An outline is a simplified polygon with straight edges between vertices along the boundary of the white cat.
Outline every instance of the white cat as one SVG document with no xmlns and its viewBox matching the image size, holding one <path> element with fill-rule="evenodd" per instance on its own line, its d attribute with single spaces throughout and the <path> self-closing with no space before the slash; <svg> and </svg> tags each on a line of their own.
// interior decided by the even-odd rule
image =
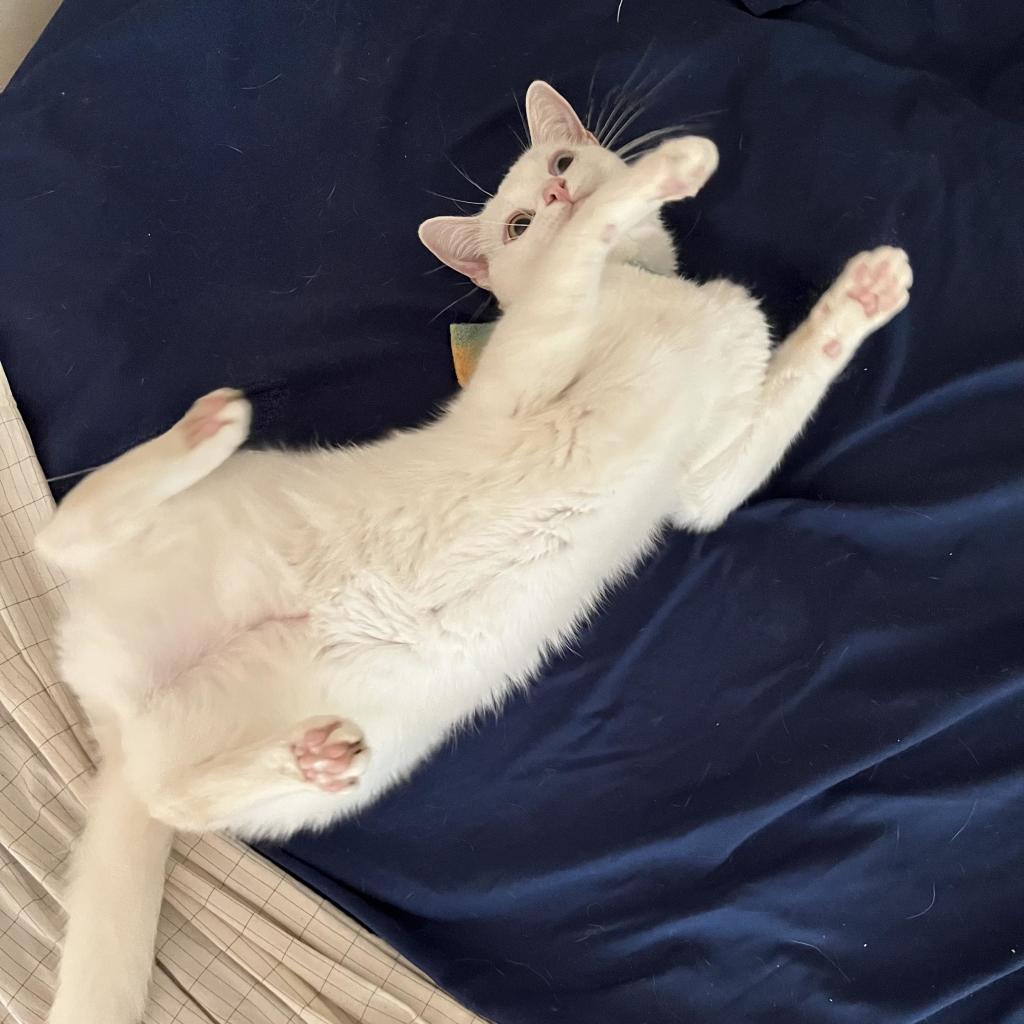
<svg viewBox="0 0 1024 1024">
<path fill-rule="evenodd" d="M 911 273 L 904 252 L 886 247 L 855 257 L 801 327 L 773 352 L 759 306 L 741 287 L 723 280 L 698 285 L 674 276 L 674 246 L 658 217 L 662 203 L 696 195 L 718 164 L 715 145 L 697 136 L 670 140 L 631 166 L 598 144 L 560 94 L 539 81 L 526 94 L 531 144 L 477 217 L 439 217 L 422 224 L 420 237 L 437 256 L 498 296 L 504 313 L 470 383 L 437 422 L 358 448 L 297 453 L 237 451 L 247 435 L 250 408 L 241 394 L 226 389 L 201 398 L 179 424 L 91 475 L 69 495 L 38 539 L 38 549 L 74 580 L 61 638 L 62 670 L 93 721 L 102 762 L 67 901 L 70 918 L 52 1024 L 134 1024 L 144 1007 L 166 855 L 173 830 L 229 829 L 244 837 L 277 837 L 338 821 L 403 779 L 463 721 L 499 705 L 512 687 L 524 684 L 601 596 L 652 544 L 667 521 L 693 530 L 712 530 L 765 480 L 862 341 L 907 304 Z"/>
</svg>

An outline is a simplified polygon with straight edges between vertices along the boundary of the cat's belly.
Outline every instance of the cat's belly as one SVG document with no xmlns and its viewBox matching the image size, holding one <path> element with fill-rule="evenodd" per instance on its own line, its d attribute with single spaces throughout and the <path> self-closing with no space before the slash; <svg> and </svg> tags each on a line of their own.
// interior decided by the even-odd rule
<svg viewBox="0 0 1024 1024">
<path fill-rule="evenodd" d="M 380 694 L 401 686 L 404 700 L 423 703 L 420 713 L 430 715 L 431 689 L 467 690 L 469 711 L 480 705 L 480 690 L 501 689 L 511 680 L 524 680 L 534 673 L 550 646 L 567 636 L 591 606 L 595 597 L 645 552 L 667 512 L 671 492 L 658 466 L 637 465 L 603 488 L 576 490 L 560 487 L 528 501 L 510 494 L 503 510 L 459 524 L 461 528 L 410 574 L 396 565 L 390 573 L 383 558 L 376 569 L 353 573 L 314 613 L 326 658 L 336 666 L 337 693 L 364 680 Z"/>
<path fill-rule="evenodd" d="M 89 706 L 106 705 L 128 712 L 144 703 L 156 691 L 177 686 L 202 662 L 216 658 L 244 634 L 265 632 L 274 622 L 307 631 L 306 608 L 295 595 L 295 581 L 284 574 L 268 539 L 239 537 L 211 522 L 204 536 L 190 515 L 181 515 L 182 505 L 166 509 L 167 546 L 144 540 L 124 546 L 110 559 L 101 576 L 74 583 L 68 594 L 68 611 L 61 624 L 58 640 L 63 678 Z M 255 544 L 265 552 L 262 559 L 251 549 Z"/>
<path fill-rule="evenodd" d="M 139 615 L 127 620 L 104 614 L 102 607 L 77 614 L 72 610 L 63 623 L 58 638 L 62 677 L 90 708 L 106 708 L 130 714 L 165 691 L 191 685 L 189 681 L 218 669 L 234 650 L 251 639 L 261 642 L 274 631 L 282 630 L 309 635 L 309 622 L 305 615 L 269 613 L 247 622 L 197 621 L 187 608 L 172 609 L 165 606 L 158 621 Z"/>
</svg>

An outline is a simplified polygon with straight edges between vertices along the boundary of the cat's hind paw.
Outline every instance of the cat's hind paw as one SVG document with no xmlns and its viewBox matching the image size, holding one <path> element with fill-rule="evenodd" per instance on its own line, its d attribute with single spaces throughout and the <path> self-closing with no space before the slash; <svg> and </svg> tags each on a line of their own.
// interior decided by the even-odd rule
<svg viewBox="0 0 1024 1024">
<path fill-rule="evenodd" d="M 890 320 L 908 304 L 913 277 L 908 256 L 904 250 L 887 245 L 854 256 L 820 302 L 816 311 L 820 318 L 837 318 L 843 321 L 843 326 L 854 332 L 875 330 Z"/>
<path fill-rule="evenodd" d="M 353 722 L 335 718 L 320 718 L 304 723 L 291 747 L 296 767 L 304 780 L 327 792 L 340 792 L 354 786 L 365 770 L 369 755 L 362 732 Z"/>
<path fill-rule="evenodd" d="M 875 328 L 888 321 L 909 303 L 909 291 L 913 278 L 908 256 L 902 249 L 886 246 L 859 254 L 850 261 L 837 284 L 843 289 L 846 297 L 859 305 L 864 318 Z"/>
<path fill-rule="evenodd" d="M 863 340 L 898 314 L 908 304 L 913 276 L 907 253 L 899 248 L 883 246 L 854 256 L 815 307 L 811 319 L 816 335 L 822 339 L 821 350 L 829 359 L 846 360 Z"/>
<path fill-rule="evenodd" d="M 197 400 L 177 425 L 181 437 L 188 449 L 193 450 L 211 443 L 218 448 L 226 449 L 229 455 L 247 439 L 251 417 L 251 406 L 239 390 L 222 388 L 208 394 Z"/>
</svg>

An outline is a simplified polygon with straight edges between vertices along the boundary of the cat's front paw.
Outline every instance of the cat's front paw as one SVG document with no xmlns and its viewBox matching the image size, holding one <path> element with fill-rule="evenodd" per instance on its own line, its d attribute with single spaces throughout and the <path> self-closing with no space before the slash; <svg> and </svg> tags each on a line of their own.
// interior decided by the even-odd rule
<svg viewBox="0 0 1024 1024">
<path fill-rule="evenodd" d="M 365 770 L 369 755 L 362 732 L 353 722 L 335 718 L 319 718 L 304 723 L 291 747 L 295 763 L 303 779 L 326 792 L 341 792 L 354 786 Z"/>
<path fill-rule="evenodd" d="M 654 198 L 665 202 L 695 196 L 716 170 L 718 163 L 718 149 L 711 140 L 700 136 L 689 136 L 664 142 L 653 152 L 642 158 L 636 165 L 635 172 L 645 188 L 651 190 Z"/>
</svg>

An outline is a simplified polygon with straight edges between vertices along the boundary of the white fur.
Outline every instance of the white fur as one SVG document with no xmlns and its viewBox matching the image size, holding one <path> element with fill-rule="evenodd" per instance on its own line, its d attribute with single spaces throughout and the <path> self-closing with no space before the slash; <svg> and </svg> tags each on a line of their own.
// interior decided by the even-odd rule
<svg viewBox="0 0 1024 1024">
<path fill-rule="evenodd" d="M 421 236 L 439 255 L 492 286 L 506 310 L 470 384 L 437 422 L 360 448 L 300 453 L 235 452 L 247 433 L 248 404 L 231 391 L 202 400 L 180 424 L 95 473 L 70 494 L 38 540 L 39 550 L 70 573 L 75 583 L 61 641 L 64 673 L 93 720 L 104 763 L 68 902 L 71 918 L 53 1024 L 133 1024 L 144 1001 L 169 830 L 230 829 L 243 837 L 280 837 L 351 814 L 406 776 L 462 722 L 501 703 L 512 687 L 526 682 L 608 588 L 637 561 L 668 521 L 693 529 L 712 529 L 763 482 L 860 342 L 906 303 L 910 269 L 898 249 L 859 256 L 794 335 L 770 354 L 768 329 L 754 299 L 726 280 L 702 285 L 646 272 L 627 260 L 669 274 L 674 250 L 657 216 L 662 201 L 695 194 L 718 162 L 713 144 L 702 139 L 673 140 L 631 167 L 595 144 L 555 90 L 535 82 L 526 104 L 538 143 L 518 161 L 480 217 L 427 222 Z M 311 724 L 345 719 L 349 736 L 366 738 L 354 788 L 325 793 L 298 772 L 292 745 Z M 564 179 L 576 202 L 541 203 L 553 153 L 569 148 L 575 157 Z M 523 237 L 504 242 L 505 219 L 518 208 L 537 211 Z M 865 286 L 886 309 L 869 314 Z"/>
</svg>

